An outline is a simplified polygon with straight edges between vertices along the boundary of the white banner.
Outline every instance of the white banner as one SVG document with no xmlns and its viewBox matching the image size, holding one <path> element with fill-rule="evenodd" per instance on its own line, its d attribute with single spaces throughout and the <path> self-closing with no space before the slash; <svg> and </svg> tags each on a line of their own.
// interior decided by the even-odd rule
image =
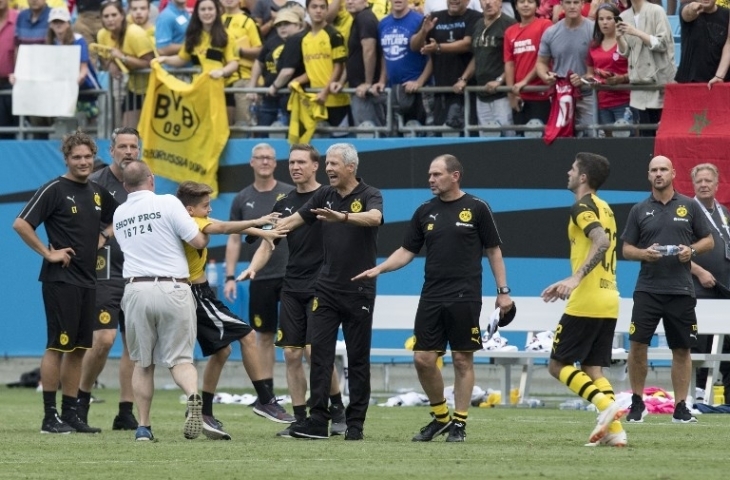
<svg viewBox="0 0 730 480">
<path fill-rule="evenodd" d="M 79 88 L 78 82 L 81 51 L 80 46 L 76 45 L 63 46 L 47 45 L 20 45 L 14 74 L 16 78 L 12 95 L 12 109 L 13 115 L 20 115 L 46 117 L 75 117 Z"/>
</svg>

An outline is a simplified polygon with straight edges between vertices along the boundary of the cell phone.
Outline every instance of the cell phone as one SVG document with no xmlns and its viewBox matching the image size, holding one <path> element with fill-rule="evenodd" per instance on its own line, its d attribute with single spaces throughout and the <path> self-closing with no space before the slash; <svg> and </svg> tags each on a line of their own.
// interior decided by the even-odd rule
<svg viewBox="0 0 730 480">
<path fill-rule="evenodd" d="M 618 16 L 616 16 L 614 17 L 615 23 L 617 23 L 618 24 L 622 22 L 622 18 Z"/>
</svg>

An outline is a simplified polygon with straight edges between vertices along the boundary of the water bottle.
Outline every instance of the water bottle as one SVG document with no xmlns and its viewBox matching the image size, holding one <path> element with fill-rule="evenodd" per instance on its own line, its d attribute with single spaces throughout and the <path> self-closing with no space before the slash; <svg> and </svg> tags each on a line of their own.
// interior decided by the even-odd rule
<svg viewBox="0 0 730 480">
<path fill-rule="evenodd" d="M 250 122 L 250 126 L 256 126 L 258 122 L 257 121 L 257 104 L 255 101 L 250 103 L 249 108 Z"/>
<path fill-rule="evenodd" d="M 584 408 L 583 399 L 576 399 L 574 400 L 567 400 L 559 405 L 559 410 L 581 410 Z"/>
<path fill-rule="evenodd" d="M 674 256 L 679 254 L 679 247 L 675 245 L 671 245 L 661 246 L 662 245 L 654 247 L 654 250 L 662 254 L 662 256 Z"/>
<path fill-rule="evenodd" d="M 215 290 L 219 284 L 219 280 L 217 267 L 215 259 L 210 259 L 206 268 L 206 277 L 210 287 Z"/>
<path fill-rule="evenodd" d="M 535 398 L 528 398 L 525 400 L 525 404 L 529 406 L 529 408 L 535 408 L 544 406 L 544 402 L 542 400 Z"/>
<path fill-rule="evenodd" d="M 633 115 L 630 107 L 626 107 L 623 115 L 623 119 L 630 124 L 633 124 Z"/>
</svg>

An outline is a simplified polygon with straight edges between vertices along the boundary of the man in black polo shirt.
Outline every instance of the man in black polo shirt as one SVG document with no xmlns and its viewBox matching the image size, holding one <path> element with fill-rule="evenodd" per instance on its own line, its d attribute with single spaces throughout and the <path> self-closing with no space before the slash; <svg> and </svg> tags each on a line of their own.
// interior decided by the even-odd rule
<svg viewBox="0 0 730 480">
<path fill-rule="evenodd" d="M 47 342 L 41 365 L 41 380 L 43 387 L 44 418 L 40 433 L 54 434 L 83 433 L 99 433 L 101 429 L 89 427 L 77 414 L 77 398 L 82 362 L 85 352 L 92 347 L 95 300 L 97 251 L 112 233 L 111 225 L 114 211 L 119 204 L 108 191 L 97 184 L 89 181 L 98 147 L 89 136 L 80 131 L 65 137 L 61 146 L 68 172 L 39 188 L 14 221 L 13 228 L 28 246 L 44 258 L 40 276 L 47 323 Z M 56 397 L 59 383 L 62 389 L 62 413 L 59 419 L 56 407 Z M 41 240 L 35 231 L 43 223 L 48 239 L 47 243 Z M 101 224 L 108 226 L 101 231 Z"/>
<path fill-rule="evenodd" d="M 486 252 L 497 287 L 496 305 L 504 316 L 513 306 L 506 280 L 506 272 L 500 247 L 501 241 L 491 210 L 485 201 L 461 191 L 460 185 L 464 169 L 456 157 L 443 154 L 432 161 L 429 170 L 429 186 L 436 197 L 422 204 L 413 215 L 401 247 L 383 263 L 358 275 L 355 280 L 376 278 L 379 274 L 399 269 L 408 264 L 426 245 L 425 280 L 415 320 L 414 362 L 422 386 L 430 401 L 433 421 L 421 429 L 412 441 L 430 441 L 436 436 L 448 433 L 447 442 L 463 442 L 466 436 L 465 429 L 474 381 L 473 352 L 482 349 L 479 321 L 482 302 L 482 253 Z M 446 351 L 447 342 L 452 351 L 455 374 L 454 398 L 455 404 L 453 420 L 445 400 L 443 376 L 437 365 L 438 357 Z"/>
<path fill-rule="evenodd" d="M 628 422 L 642 422 L 647 412 L 643 399 L 643 394 L 647 372 L 647 349 L 660 320 L 663 319 L 668 345 L 672 352 L 671 374 L 675 398 L 674 423 L 693 423 L 697 421 L 688 409 L 685 402 L 690 384 L 691 366 L 690 348 L 697 342 L 696 296 L 690 271 L 691 259 L 697 255 L 712 250 L 714 243 L 710 228 L 700 207 L 693 199 L 675 192 L 673 183 L 676 173 L 670 160 L 662 155 L 650 160 L 648 176 L 653 191 L 650 197 L 632 207 L 622 237 L 624 259 L 641 261 L 641 267 L 633 296 L 634 303 L 630 331 L 630 350 L 628 360 L 628 371 L 633 394 L 630 410 L 626 418 Z M 668 255 L 659 252 L 665 246 L 678 246 L 678 253 Z"/>
<path fill-rule="evenodd" d="M 383 207 L 382 196 L 379 190 L 366 184 L 356 176 L 359 160 L 354 145 L 339 143 L 329 147 L 326 153 L 326 171 L 330 184 L 319 189 L 309 201 L 293 215 L 279 222 L 276 228 L 292 230 L 306 223 L 321 221 L 324 250 L 324 260 L 315 285 L 316 296 L 312 304 L 313 317 L 311 325 L 310 415 L 304 422 L 292 425 L 289 432 L 293 438 L 325 439 L 329 437 L 328 426 L 330 415 L 328 405 L 338 328 L 342 326 L 348 354 L 350 402 L 346 410 L 347 429 L 344 440 L 362 440 L 364 423 L 370 399 L 370 355 L 375 288 L 375 279 L 351 280 L 357 273 L 375 267 L 378 228 L 383 222 Z"/>
</svg>

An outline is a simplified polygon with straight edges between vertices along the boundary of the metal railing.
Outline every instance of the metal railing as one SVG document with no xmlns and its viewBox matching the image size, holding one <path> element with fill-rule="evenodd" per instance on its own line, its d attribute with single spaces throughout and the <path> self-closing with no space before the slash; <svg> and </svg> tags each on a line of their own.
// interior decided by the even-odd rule
<svg viewBox="0 0 730 480">
<path fill-rule="evenodd" d="M 472 96 L 484 91 L 482 87 L 471 86 L 464 89 L 463 127 L 458 129 L 445 125 L 429 125 L 405 123 L 400 115 L 393 113 L 394 95 L 391 89 L 386 89 L 386 122 L 384 126 L 364 125 L 344 127 L 328 125 L 325 121 L 317 125 L 315 137 L 325 137 L 338 134 L 362 137 L 434 135 L 470 136 L 472 132 L 483 132 L 498 135 L 505 131 L 528 132 L 540 135 L 544 130 L 544 125 L 478 125 L 469 122 L 472 112 Z M 121 125 L 121 113 L 127 94 L 126 82 L 110 77 L 110 90 L 84 90 L 83 93 L 96 95 L 99 108 L 96 124 L 79 126 L 101 138 L 109 138 L 113 129 Z M 593 99 L 593 123 L 589 125 L 575 124 L 576 132 L 586 132 L 595 137 L 599 136 L 599 131 L 611 132 L 618 131 L 656 130 L 659 124 L 628 124 L 620 122 L 616 124 L 602 124 L 598 122 L 597 91 L 644 90 L 664 90 L 664 85 L 634 85 L 626 84 L 611 86 L 598 84 L 590 86 Z M 0 133 L 14 133 L 19 140 L 36 133 L 58 136 L 74 129 L 73 120 L 58 119 L 53 126 L 41 127 L 27 125 L 26 117 L 20 117 L 20 125 L 16 127 L 0 127 Z M 268 136 L 286 138 L 289 127 L 276 122 L 271 126 L 251 125 L 230 125 L 230 132 L 236 136 Z M 267 88 L 228 87 L 223 90 L 227 93 L 253 93 L 263 96 L 268 92 Z M 454 94 L 452 87 L 422 87 L 418 92 L 427 95 L 445 93 Z M 201 71 L 196 68 L 168 69 L 178 77 L 187 78 Z M 550 87 L 527 86 L 522 91 L 531 92 L 546 92 Z M 129 76 L 150 74 L 148 69 L 131 72 Z M 510 87 L 500 86 L 495 91 L 507 93 L 511 91 Z M 342 89 L 342 93 L 355 94 L 355 88 Z M 11 90 L 0 90 L 0 95 L 11 95 Z M 280 89 L 279 94 L 285 95 L 289 93 L 289 89 Z M 317 92 L 321 89 L 306 89 L 307 92 Z"/>
</svg>

